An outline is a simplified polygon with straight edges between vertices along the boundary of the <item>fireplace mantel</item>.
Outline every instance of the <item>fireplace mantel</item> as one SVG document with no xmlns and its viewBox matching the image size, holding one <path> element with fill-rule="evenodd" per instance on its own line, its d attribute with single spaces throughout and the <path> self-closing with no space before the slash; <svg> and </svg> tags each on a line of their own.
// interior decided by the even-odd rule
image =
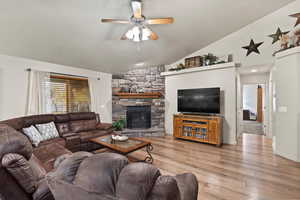
<svg viewBox="0 0 300 200">
<path fill-rule="evenodd" d="M 159 92 L 148 92 L 146 93 L 115 93 L 114 96 L 117 96 L 121 99 L 157 99 L 161 97 L 161 93 Z"/>
</svg>

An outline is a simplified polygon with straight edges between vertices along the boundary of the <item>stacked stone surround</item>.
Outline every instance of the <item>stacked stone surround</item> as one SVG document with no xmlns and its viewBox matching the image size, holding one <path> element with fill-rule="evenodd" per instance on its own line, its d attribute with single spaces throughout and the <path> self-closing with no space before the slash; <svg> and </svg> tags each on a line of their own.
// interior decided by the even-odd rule
<svg viewBox="0 0 300 200">
<path fill-rule="evenodd" d="M 151 105 L 151 129 L 130 129 L 124 128 L 123 134 L 135 137 L 159 136 L 163 136 L 165 133 L 165 129 L 164 125 L 165 117 L 165 78 L 159 74 L 165 70 L 165 66 L 158 66 L 156 67 L 152 67 L 133 69 L 124 74 L 118 75 L 113 75 L 112 84 L 113 90 L 114 92 L 114 88 L 122 88 L 127 90 L 140 93 L 147 92 L 159 92 L 163 95 L 158 99 L 121 99 L 117 96 L 113 95 L 112 101 L 113 115 L 113 121 L 121 119 L 126 119 L 126 110 L 127 106 L 136 106 Z"/>
</svg>

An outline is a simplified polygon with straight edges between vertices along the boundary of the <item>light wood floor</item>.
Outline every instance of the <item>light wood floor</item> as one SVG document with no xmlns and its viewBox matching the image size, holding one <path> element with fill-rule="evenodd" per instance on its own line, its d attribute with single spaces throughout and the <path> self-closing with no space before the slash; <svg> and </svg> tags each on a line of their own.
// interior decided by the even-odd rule
<svg viewBox="0 0 300 200">
<path fill-rule="evenodd" d="M 169 175 L 174 175 L 179 173 L 190 172 L 195 174 L 199 183 L 199 191 L 198 200 L 300 200 L 300 164 L 282 158 L 273 154 L 271 140 L 261 136 L 249 134 L 245 134 L 238 145 L 223 145 L 221 149 L 211 145 L 203 144 L 181 140 L 176 140 L 171 137 L 159 138 L 150 138 L 154 147 L 153 153 L 154 161 L 154 165 L 161 169 L 162 174 Z M 132 156 L 141 158 L 146 155 L 144 151 L 132 152 Z"/>
</svg>

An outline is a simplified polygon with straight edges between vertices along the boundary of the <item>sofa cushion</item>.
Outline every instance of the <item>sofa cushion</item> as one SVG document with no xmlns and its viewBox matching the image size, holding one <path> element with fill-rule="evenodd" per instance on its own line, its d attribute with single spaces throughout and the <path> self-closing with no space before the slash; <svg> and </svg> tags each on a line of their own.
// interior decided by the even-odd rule
<svg viewBox="0 0 300 200">
<path fill-rule="evenodd" d="M 122 155 L 111 153 L 104 153 L 100 154 L 96 154 L 83 160 L 78 169 L 74 180 L 72 184 L 79 185 L 86 190 L 92 192 L 96 192 L 101 194 L 114 195 L 116 191 L 115 190 L 118 180 L 119 175 L 124 167 L 128 164 L 128 159 Z"/>
<path fill-rule="evenodd" d="M 47 172 L 51 171 L 54 167 L 54 163 L 56 159 L 57 158 L 62 155 L 65 154 L 73 154 L 63 146 L 57 143 L 52 142 L 45 145 L 40 145 L 39 147 L 35 148 L 33 153 L 43 164 Z"/>
<path fill-rule="evenodd" d="M 30 157 L 29 162 L 30 164 L 38 175 L 39 179 L 40 179 L 44 178 L 47 172 L 46 171 L 42 162 L 33 154 L 32 153 L 31 159 Z"/>
<path fill-rule="evenodd" d="M 65 134 L 70 132 L 69 123 L 56 123 L 56 127 L 61 137 L 62 136 Z"/>
<path fill-rule="evenodd" d="M 59 134 L 54 123 L 55 122 L 49 122 L 51 123 L 41 124 L 37 124 L 35 125 L 41 134 L 41 135 L 43 139 L 43 141 L 59 137 Z"/>
<path fill-rule="evenodd" d="M 51 122 L 55 120 L 55 116 L 51 114 L 48 114 L 44 115 L 38 115 L 28 116 L 23 118 L 24 122 L 24 127 L 28 127 L 32 125 L 38 124 L 42 124 Z"/>
<path fill-rule="evenodd" d="M 42 140 L 43 142 L 43 138 L 38 130 L 32 125 L 31 126 L 27 128 L 23 128 L 22 130 L 23 132 L 29 139 L 34 146 L 37 147 Z"/>
<path fill-rule="evenodd" d="M 82 112 L 78 113 L 69 113 L 69 116 L 71 121 L 86 120 L 96 120 L 96 114 L 93 112 Z"/>
<path fill-rule="evenodd" d="M 58 137 L 59 138 L 55 138 L 48 140 L 42 141 L 39 146 L 42 146 L 47 145 L 52 143 L 56 143 L 64 147 L 66 146 L 66 142 L 64 138 Z"/>
<path fill-rule="evenodd" d="M 107 131 L 99 130 L 94 130 L 92 131 L 82 132 L 78 133 L 80 134 L 80 138 L 81 142 L 85 142 L 92 138 L 94 138 L 106 135 L 108 134 Z"/>
<path fill-rule="evenodd" d="M 5 155 L 2 160 L 2 164 L 8 171 L 17 181 L 20 185 L 26 192 L 30 194 L 34 192 L 36 190 L 38 183 L 41 179 L 45 177 L 46 171 L 41 168 L 34 158 L 30 161 L 29 161 L 21 155 L 19 154 L 10 153 Z"/>
<path fill-rule="evenodd" d="M 65 123 L 70 121 L 70 118 L 69 114 L 58 114 L 56 115 L 55 116 L 55 123 Z"/>
<path fill-rule="evenodd" d="M 71 121 L 70 124 L 71 131 L 76 133 L 80 132 L 85 131 L 95 130 L 97 125 L 97 121 L 95 119 L 93 120 L 83 120 L 75 121 Z"/>
</svg>

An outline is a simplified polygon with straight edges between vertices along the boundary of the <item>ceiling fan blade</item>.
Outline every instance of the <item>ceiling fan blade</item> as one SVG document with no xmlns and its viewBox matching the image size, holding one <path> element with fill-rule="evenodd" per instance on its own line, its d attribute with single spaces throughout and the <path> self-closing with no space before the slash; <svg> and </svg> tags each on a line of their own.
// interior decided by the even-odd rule
<svg viewBox="0 0 300 200">
<path fill-rule="evenodd" d="M 152 30 L 148 27 L 146 27 L 150 32 L 150 34 L 149 39 L 154 40 L 158 40 L 158 35 Z"/>
<path fill-rule="evenodd" d="M 124 40 L 128 40 L 127 35 L 126 37 L 126 33 L 119 39 Z"/>
<path fill-rule="evenodd" d="M 163 18 L 149 19 L 146 20 L 146 23 L 151 25 L 160 24 L 172 24 L 174 22 L 174 18 L 170 17 L 166 18 Z"/>
<path fill-rule="evenodd" d="M 154 32 L 152 30 L 151 36 L 150 34 L 150 39 L 153 40 L 158 40 L 158 35 Z"/>
<path fill-rule="evenodd" d="M 128 24 L 131 22 L 129 20 L 117 19 L 101 19 L 101 22 L 104 23 L 113 23 L 124 24 Z"/>
<path fill-rule="evenodd" d="M 132 0 L 131 3 L 131 5 L 133 13 L 134 18 L 138 18 L 136 19 L 142 18 L 142 4 L 141 0 Z"/>
</svg>

